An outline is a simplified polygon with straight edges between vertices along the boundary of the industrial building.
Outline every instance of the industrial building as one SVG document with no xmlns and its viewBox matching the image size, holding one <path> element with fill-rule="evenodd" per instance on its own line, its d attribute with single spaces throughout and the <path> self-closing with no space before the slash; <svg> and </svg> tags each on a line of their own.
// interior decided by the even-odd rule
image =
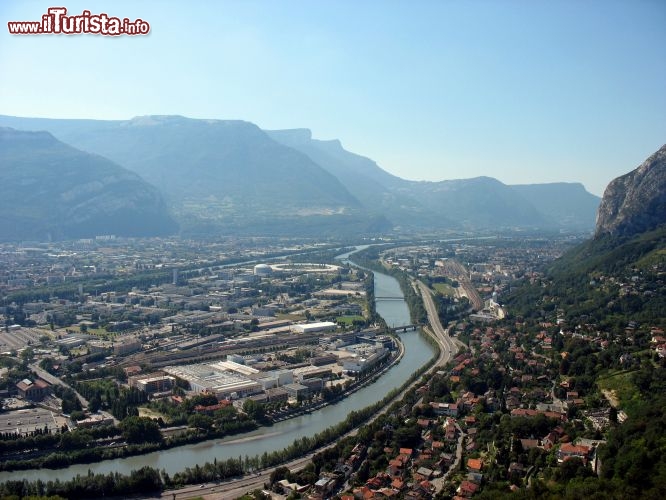
<svg viewBox="0 0 666 500">
<path fill-rule="evenodd" d="M 72 349 L 86 344 L 88 340 L 92 339 L 93 337 L 89 335 L 83 334 L 71 334 L 63 338 L 55 341 L 55 344 L 60 347 L 63 347 L 67 349 Z"/>
<path fill-rule="evenodd" d="M 123 356 L 141 350 L 142 345 L 137 338 L 133 337 L 126 337 L 114 343 L 113 348 L 114 354 L 118 356 Z"/>
<path fill-rule="evenodd" d="M 226 361 L 221 361 L 209 364 L 210 367 L 216 370 L 221 371 L 227 371 L 237 373 L 248 378 L 261 372 L 260 371 L 247 365 L 243 364 L 227 359 Z"/>
<path fill-rule="evenodd" d="M 164 368 L 165 372 L 181 380 L 188 382 L 190 386 L 190 390 L 196 393 L 210 393 L 215 395 L 219 399 L 233 399 L 245 397 L 262 391 L 262 386 L 257 382 L 238 372 L 228 370 L 216 364 L 199 364 L 183 366 L 168 366 Z"/>
<path fill-rule="evenodd" d="M 103 414 L 96 414 L 88 417 L 82 420 L 76 421 L 76 426 L 82 428 L 87 428 L 113 424 L 114 420 L 112 416 Z"/>
<path fill-rule="evenodd" d="M 35 432 L 43 431 L 58 432 L 60 427 L 51 411 L 41 408 L 30 408 L 5 412 L 0 415 L 0 428 L 6 433 L 15 433 L 21 436 L 29 435 Z"/>
<path fill-rule="evenodd" d="M 343 360 L 343 369 L 345 372 L 358 373 L 366 370 L 370 368 L 386 357 L 389 353 L 388 349 L 381 347 L 370 346 L 366 344 L 362 344 L 349 347 L 346 349 L 354 353 L 353 357 Z"/>
<path fill-rule="evenodd" d="M 324 382 L 322 378 L 309 378 L 307 379 L 303 379 L 300 384 L 307 387 L 310 391 L 310 393 L 316 393 L 322 390 L 324 386 Z"/>
<path fill-rule="evenodd" d="M 170 391 L 175 385 L 176 380 L 174 376 L 166 375 L 160 371 L 155 373 L 132 376 L 128 378 L 129 385 L 145 392 L 149 394 L 153 394 Z"/>
<path fill-rule="evenodd" d="M 20 396 L 26 400 L 35 401 L 41 401 L 50 391 L 51 386 L 45 381 L 37 378 L 34 382 L 29 379 L 24 379 L 16 385 Z"/>
<path fill-rule="evenodd" d="M 302 384 L 297 383 L 287 384 L 282 388 L 287 391 L 289 398 L 293 399 L 306 398 L 312 393 L 310 388 Z"/>
<path fill-rule="evenodd" d="M 292 371 L 286 370 L 278 370 L 276 371 L 268 372 L 262 377 L 257 379 L 257 382 L 261 385 L 264 390 L 280 387 L 290 384 L 294 382 L 294 376 Z"/>
<path fill-rule="evenodd" d="M 298 381 L 301 382 L 304 380 L 314 378 L 329 378 L 332 374 L 332 370 L 330 366 L 307 366 L 305 367 L 295 368 L 293 372 Z M 337 356 L 336 358 L 335 358 L 337 363 Z"/>
<path fill-rule="evenodd" d="M 338 325 L 333 322 L 314 322 L 316 323 L 296 324 L 291 326 L 291 331 L 295 333 L 312 333 L 328 331 L 333 331 L 337 329 Z"/>
<path fill-rule="evenodd" d="M 277 387 L 272 389 L 267 389 L 265 392 L 269 402 L 288 402 L 288 392 L 284 389 L 280 387 Z"/>
</svg>

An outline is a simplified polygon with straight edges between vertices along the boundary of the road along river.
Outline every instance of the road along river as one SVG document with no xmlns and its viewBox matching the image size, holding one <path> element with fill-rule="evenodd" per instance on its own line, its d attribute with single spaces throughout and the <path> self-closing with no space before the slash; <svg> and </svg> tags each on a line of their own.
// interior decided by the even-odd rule
<svg viewBox="0 0 666 500">
<path fill-rule="evenodd" d="M 263 427 L 252 432 L 170 449 L 138 456 L 104 461 L 92 464 L 77 464 L 64 469 L 39 469 L 0 473 L 0 481 L 15 480 L 67 480 L 79 475 L 87 475 L 89 471 L 96 473 L 118 472 L 125 475 L 144 466 L 165 470 L 171 474 L 199 464 L 232 458 L 260 455 L 267 451 L 283 449 L 299 438 L 313 435 L 344 420 L 349 412 L 366 407 L 380 400 L 391 390 L 402 385 L 419 367 L 427 363 L 435 354 L 433 347 L 426 341 L 423 333 L 409 332 L 400 335 L 406 351 L 403 359 L 389 370 L 375 382 L 363 388 L 341 401 L 306 415 L 283 421 L 269 427 Z M 410 324 L 409 312 L 405 301 L 377 299 L 376 309 L 390 327 Z M 377 296 L 395 297 L 402 296 L 398 282 L 390 276 L 375 272 L 375 288 Z"/>
</svg>

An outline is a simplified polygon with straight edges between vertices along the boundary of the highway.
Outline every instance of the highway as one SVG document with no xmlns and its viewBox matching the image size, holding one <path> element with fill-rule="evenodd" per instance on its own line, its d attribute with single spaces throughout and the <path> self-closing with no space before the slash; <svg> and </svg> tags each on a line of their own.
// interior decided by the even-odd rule
<svg viewBox="0 0 666 500">
<path fill-rule="evenodd" d="M 433 298 L 432 291 L 421 280 L 416 280 L 412 283 L 418 287 L 427 313 L 430 330 L 439 345 L 441 350 L 440 357 L 436 365 L 444 365 L 449 362 L 452 357 L 465 345 L 456 339 L 451 338 L 447 329 L 441 324 Z"/>
</svg>

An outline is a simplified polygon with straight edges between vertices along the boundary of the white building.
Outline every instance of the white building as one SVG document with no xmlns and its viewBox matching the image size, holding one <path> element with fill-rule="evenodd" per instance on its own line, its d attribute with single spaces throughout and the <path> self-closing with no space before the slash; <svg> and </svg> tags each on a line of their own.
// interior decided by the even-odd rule
<svg viewBox="0 0 666 500">
<path fill-rule="evenodd" d="M 291 326 L 291 331 L 294 333 L 312 333 L 328 331 L 333 331 L 337 329 L 337 324 L 332 322 L 315 322 L 317 323 L 297 324 Z"/>
<path fill-rule="evenodd" d="M 218 399 L 235 398 L 245 397 L 262 391 L 262 386 L 257 382 L 238 372 L 226 370 L 222 367 L 208 364 L 194 364 L 196 365 L 178 366 L 169 366 L 164 368 L 165 372 L 189 383 L 192 391 L 198 393 L 208 393 L 215 394 Z"/>
<path fill-rule="evenodd" d="M 277 371 L 269 372 L 266 376 L 258 379 L 257 378 L 257 382 L 260 383 L 264 390 L 273 388 L 280 387 L 290 384 L 294 382 L 294 376 L 292 371 L 286 370 L 279 370 Z"/>
<path fill-rule="evenodd" d="M 386 348 L 380 347 L 379 348 L 366 350 L 362 353 L 356 353 L 353 357 L 345 359 L 343 362 L 343 370 L 347 372 L 357 373 L 369 369 L 387 356 L 389 351 Z"/>
</svg>

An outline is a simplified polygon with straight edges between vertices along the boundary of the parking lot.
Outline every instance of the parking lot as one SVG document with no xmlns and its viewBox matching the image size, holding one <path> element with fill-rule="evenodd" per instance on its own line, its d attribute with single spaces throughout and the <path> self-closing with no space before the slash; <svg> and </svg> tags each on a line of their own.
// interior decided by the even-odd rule
<svg viewBox="0 0 666 500">
<path fill-rule="evenodd" d="M 27 409 L 15 410 L 0 414 L 0 432 L 7 432 L 11 433 L 15 432 L 22 435 L 27 435 L 39 429 L 43 430 L 46 425 L 52 432 L 56 432 L 59 428 L 52 412 L 41 408 L 31 408 Z"/>
<path fill-rule="evenodd" d="M 44 331 L 37 328 L 21 328 L 8 331 L 0 330 L 0 352 L 4 352 L 22 349 L 30 345 L 32 346 L 40 344 L 40 337 L 44 335 Z"/>
</svg>

